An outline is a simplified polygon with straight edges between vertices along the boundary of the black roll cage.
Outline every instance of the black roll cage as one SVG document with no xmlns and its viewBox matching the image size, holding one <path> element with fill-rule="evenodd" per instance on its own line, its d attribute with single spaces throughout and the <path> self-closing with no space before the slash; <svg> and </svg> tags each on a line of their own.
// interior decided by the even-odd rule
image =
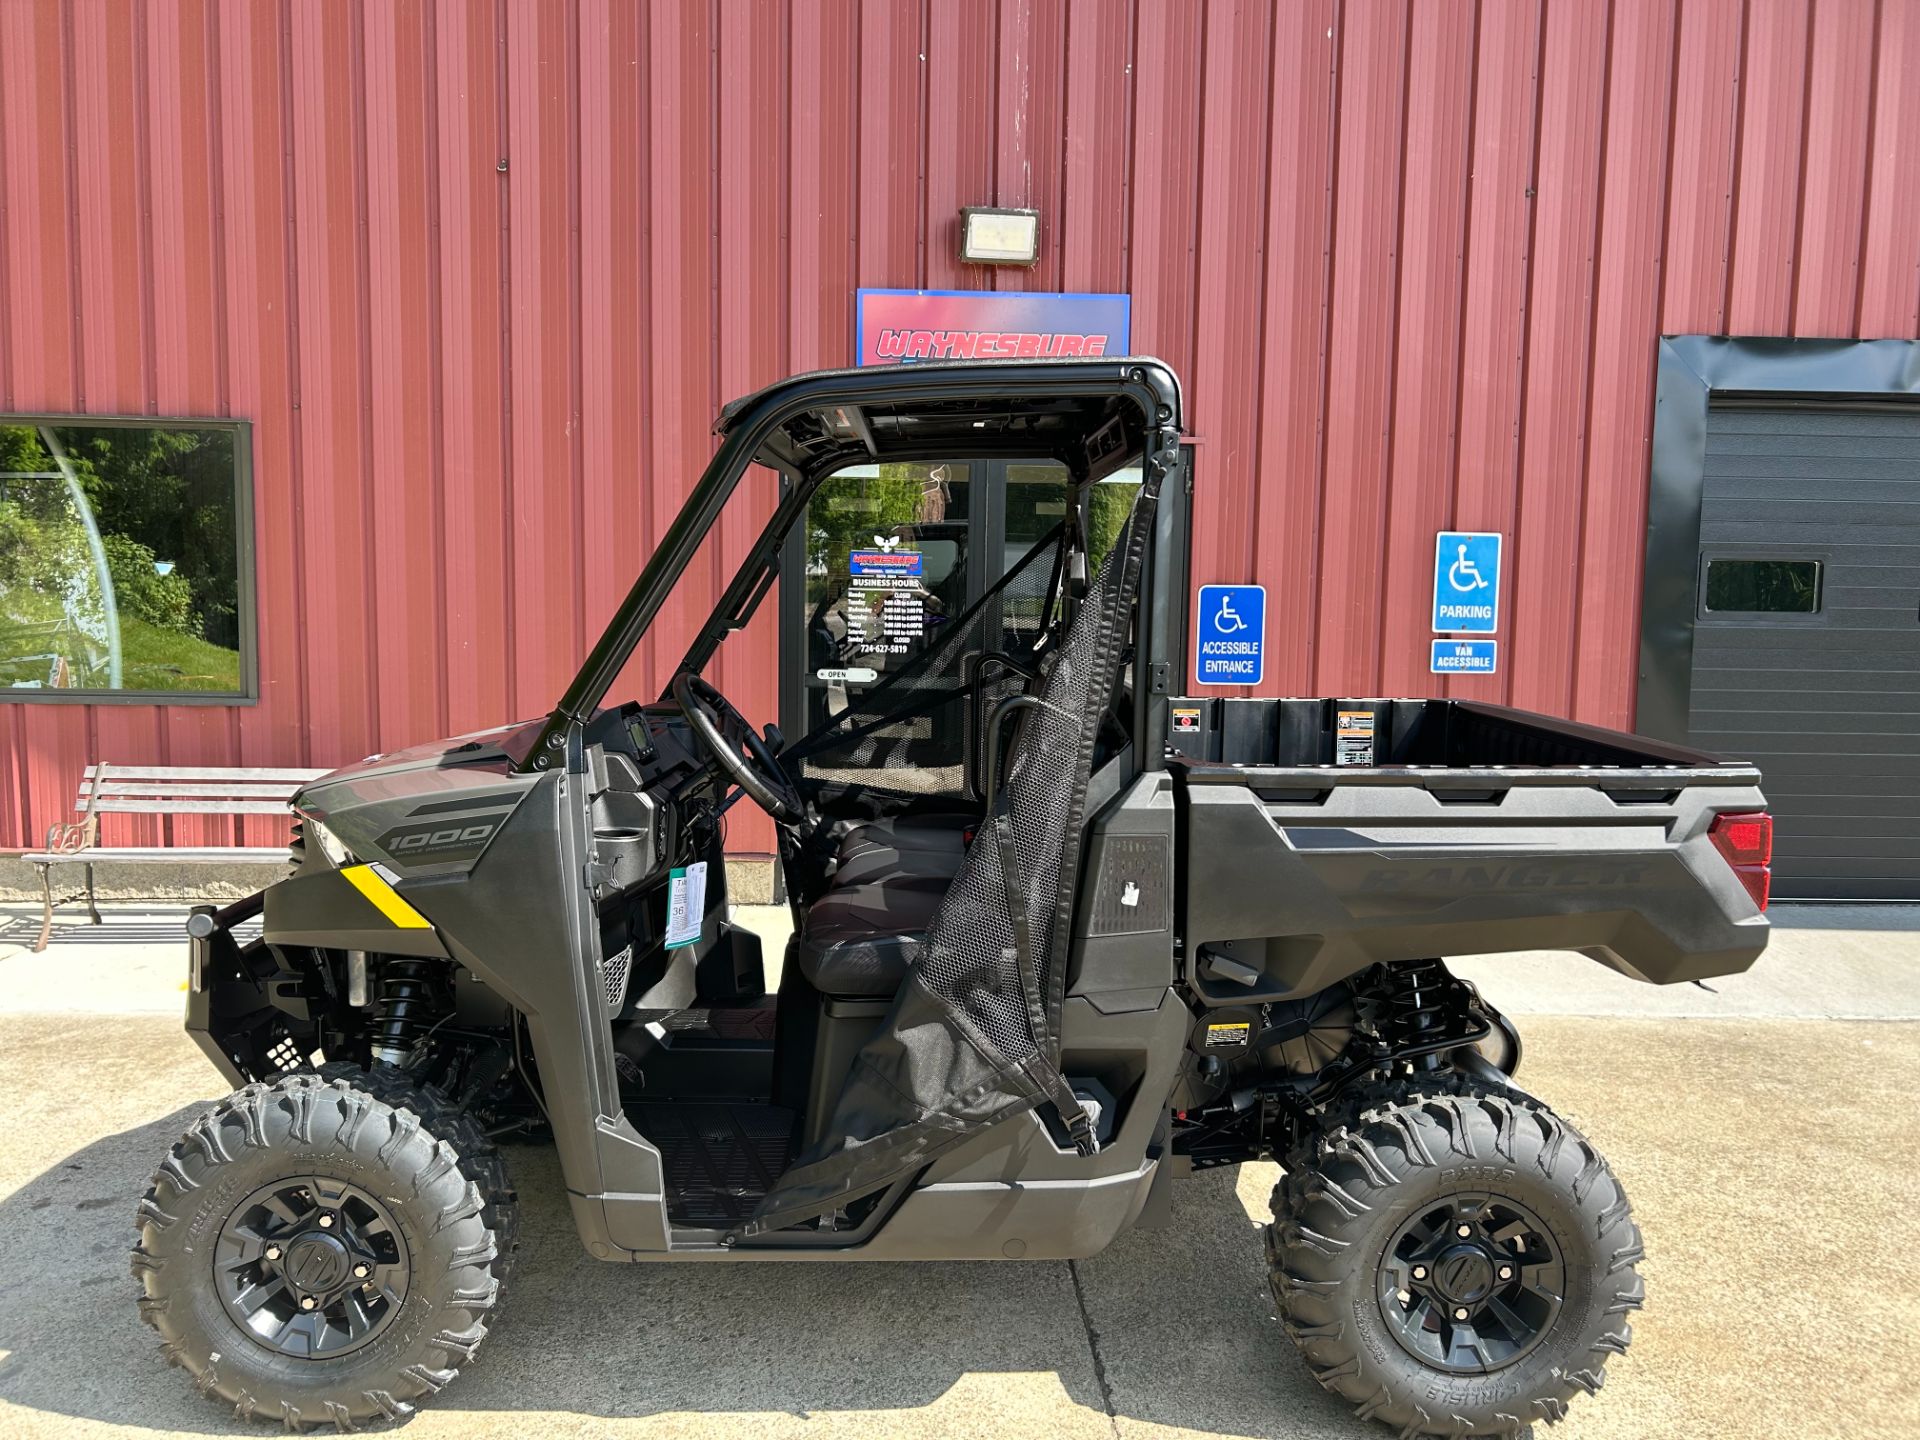
<svg viewBox="0 0 1920 1440">
<path fill-rule="evenodd" d="M 521 773 L 547 771 L 563 755 L 572 769 L 585 765 L 583 748 L 574 737 L 596 711 L 718 519 L 747 468 L 760 463 L 783 476 L 781 500 L 675 671 L 701 672 L 727 634 L 746 625 L 778 576 L 780 548 L 820 482 L 839 469 L 864 460 L 954 459 L 960 445 L 971 455 L 1029 457 L 1042 453 L 1031 430 L 1007 428 L 879 440 L 869 416 L 875 407 L 1004 399 L 1008 401 L 1111 397 L 1131 400 L 1140 412 L 1140 437 L 1151 459 L 1161 436 L 1177 435 L 1180 423 L 1179 383 L 1167 365 L 1148 356 L 1095 360 L 935 363 L 814 372 L 786 379 L 725 406 L 713 428 L 722 441 L 684 505 L 516 767 Z M 1141 446 L 1093 454 L 1095 438 L 1073 431 L 1079 443 L 1051 452 L 1079 481 L 1093 480 Z M 832 415 L 839 422 L 815 443 L 800 443 L 783 427 L 809 413 Z"/>
</svg>

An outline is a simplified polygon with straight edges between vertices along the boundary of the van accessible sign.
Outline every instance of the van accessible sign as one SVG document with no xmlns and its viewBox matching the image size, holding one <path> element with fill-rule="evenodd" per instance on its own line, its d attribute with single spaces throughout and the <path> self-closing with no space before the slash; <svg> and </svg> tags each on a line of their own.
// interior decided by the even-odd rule
<svg viewBox="0 0 1920 1440">
<path fill-rule="evenodd" d="M 857 290 L 857 357 L 861 366 L 947 360 L 1097 357 L 1127 355 L 1130 343 L 1130 296 L 1125 294 L 1068 294 L 1043 292 L 865 289 Z"/>
</svg>

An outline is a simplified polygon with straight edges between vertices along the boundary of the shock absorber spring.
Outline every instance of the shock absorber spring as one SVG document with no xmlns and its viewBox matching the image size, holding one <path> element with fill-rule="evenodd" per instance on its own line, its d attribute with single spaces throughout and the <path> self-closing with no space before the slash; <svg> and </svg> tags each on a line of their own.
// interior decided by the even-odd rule
<svg viewBox="0 0 1920 1440">
<path fill-rule="evenodd" d="M 1417 1051 L 1432 1040 L 1438 1040 L 1450 1028 L 1456 984 L 1441 960 L 1429 959 L 1386 966 L 1387 987 L 1381 997 L 1386 1009 L 1386 1029 L 1391 1026 L 1391 1039 L 1398 1047 Z M 1424 1065 L 1429 1068 L 1438 1063 L 1436 1056 L 1424 1056 Z"/>
<path fill-rule="evenodd" d="M 421 1038 L 433 1027 L 436 1008 L 431 961 L 401 957 L 386 957 L 380 965 L 371 1016 L 373 1060 L 397 1067 L 405 1064 Z"/>
</svg>

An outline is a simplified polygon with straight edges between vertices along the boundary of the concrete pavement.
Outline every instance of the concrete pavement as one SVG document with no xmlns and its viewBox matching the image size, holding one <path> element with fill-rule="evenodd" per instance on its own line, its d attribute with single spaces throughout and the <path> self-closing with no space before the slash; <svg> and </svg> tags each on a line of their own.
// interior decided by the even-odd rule
<svg viewBox="0 0 1920 1440">
<path fill-rule="evenodd" d="M 1920 1247 L 1914 1168 L 1920 1152 L 1920 937 L 1901 910 L 1794 912 L 1755 973 L 1702 990 L 1653 991 L 1579 958 L 1529 956 L 1466 962 L 1497 1004 L 1526 1019 L 1526 1082 L 1600 1141 L 1623 1179 L 1647 1234 L 1649 1307 L 1604 1391 L 1551 1433 L 1574 1440 L 1913 1436 L 1920 1411 L 1920 1300 L 1902 1278 Z M 1195 1178 L 1176 1188 L 1177 1227 L 1132 1235 L 1090 1262 L 994 1265 L 603 1266 L 579 1250 L 549 1154 L 522 1146 L 508 1156 L 525 1199 L 524 1256 L 501 1326 L 466 1376 L 406 1429 L 417 1440 L 456 1436 L 1211 1435 L 1356 1440 L 1388 1432 L 1356 1421 L 1308 1380 L 1270 1313 L 1257 1240 L 1274 1166 Z M 135 1318 L 124 1260 L 133 1202 L 157 1156 L 222 1084 L 178 1029 L 179 948 L 126 912 L 112 913 L 119 935 L 65 936 L 41 958 L 0 947 L 0 1091 L 12 1104 L 0 1137 L 0 1436 L 257 1434 L 196 1397 Z"/>
</svg>

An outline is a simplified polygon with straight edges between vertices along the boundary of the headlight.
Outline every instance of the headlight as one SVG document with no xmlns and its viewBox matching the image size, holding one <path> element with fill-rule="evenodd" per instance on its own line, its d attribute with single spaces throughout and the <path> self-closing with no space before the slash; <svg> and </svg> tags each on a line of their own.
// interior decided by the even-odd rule
<svg viewBox="0 0 1920 1440">
<path fill-rule="evenodd" d="M 326 825 L 307 815 L 304 819 L 304 832 L 309 841 L 316 843 L 331 865 L 337 869 L 353 863 L 354 857 L 344 844 L 334 835 Z"/>
</svg>

